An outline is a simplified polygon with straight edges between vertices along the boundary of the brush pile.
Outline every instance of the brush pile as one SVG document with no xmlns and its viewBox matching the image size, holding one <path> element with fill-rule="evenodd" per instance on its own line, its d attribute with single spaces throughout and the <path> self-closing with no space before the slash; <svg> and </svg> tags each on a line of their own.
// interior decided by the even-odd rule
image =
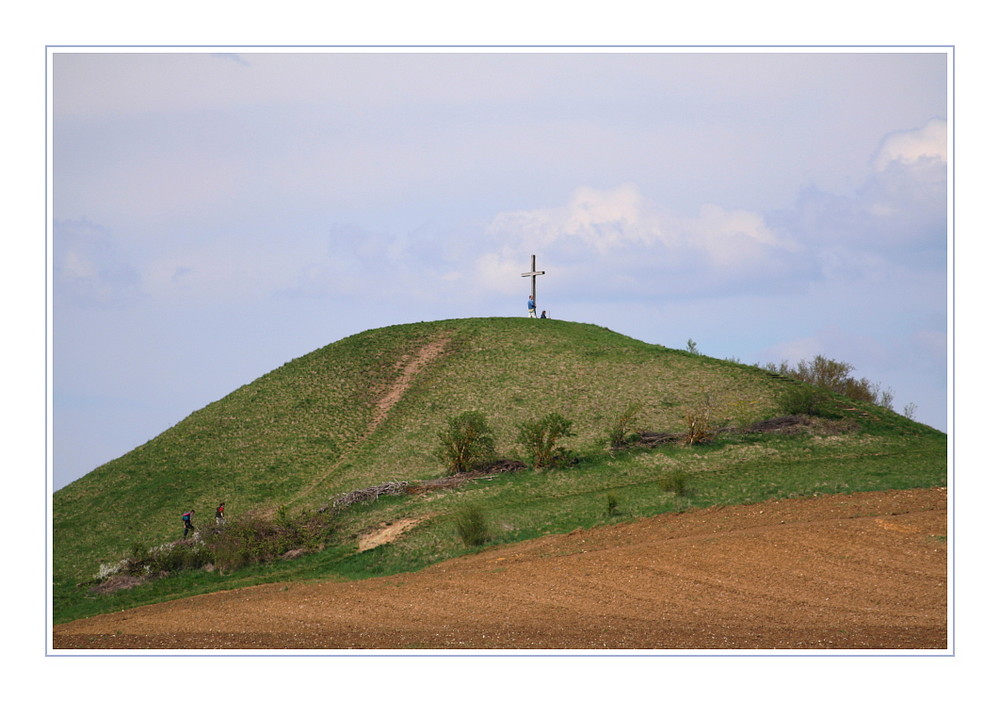
<svg viewBox="0 0 1000 702">
<path fill-rule="evenodd" d="M 354 504 L 361 502 L 374 501 L 383 496 L 401 494 L 405 492 L 409 481 L 394 481 L 379 485 L 356 490 L 340 495 L 327 505 L 318 511 L 323 512 L 330 510 L 338 512 Z"/>
</svg>

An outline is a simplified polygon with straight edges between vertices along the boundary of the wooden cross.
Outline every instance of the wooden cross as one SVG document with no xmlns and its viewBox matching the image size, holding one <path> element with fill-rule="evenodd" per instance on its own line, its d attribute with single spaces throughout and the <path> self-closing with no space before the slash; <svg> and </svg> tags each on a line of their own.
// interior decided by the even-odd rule
<svg viewBox="0 0 1000 702">
<path fill-rule="evenodd" d="M 536 282 L 537 276 L 545 274 L 545 271 L 536 271 L 536 256 L 532 253 L 531 260 L 531 271 L 522 274 L 522 277 L 531 277 L 531 296 L 535 301 L 536 307 L 537 309 Z"/>
</svg>

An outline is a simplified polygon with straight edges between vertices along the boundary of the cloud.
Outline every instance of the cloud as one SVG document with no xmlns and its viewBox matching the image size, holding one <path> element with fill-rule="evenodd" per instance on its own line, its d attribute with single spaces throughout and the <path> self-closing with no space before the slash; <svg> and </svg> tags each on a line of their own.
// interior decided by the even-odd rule
<svg viewBox="0 0 1000 702">
<path fill-rule="evenodd" d="M 626 292 L 633 294 L 724 293 L 735 284 L 768 287 L 778 276 L 789 279 L 801 276 L 801 247 L 772 229 L 758 213 L 711 204 L 703 205 L 694 216 L 682 216 L 643 196 L 635 185 L 625 184 L 605 191 L 589 187 L 578 188 L 564 205 L 546 209 L 500 213 L 490 223 L 487 233 L 502 246 L 480 258 L 476 265 L 485 284 L 508 289 L 514 272 L 524 267 L 531 253 L 544 254 L 559 272 L 561 277 L 581 290 L 611 294 Z M 490 275 L 490 271 L 502 271 L 502 276 Z"/>
<path fill-rule="evenodd" d="M 923 160 L 938 162 L 943 165 L 947 162 L 947 123 L 941 119 L 931 119 L 922 128 L 895 132 L 887 135 L 872 161 L 876 171 L 885 171 L 892 163 L 901 163 L 905 165 L 914 165 Z"/>
<path fill-rule="evenodd" d="M 603 190 L 591 187 L 578 187 L 563 206 L 499 213 L 487 228 L 497 247 L 478 258 L 476 266 L 481 284 L 508 292 L 532 253 L 540 254 L 543 265 L 559 272 L 558 278 L 585 295 L 617 295 L 710 297 L 743 294 L 786 294 L 804 291 L 806 282 L 866 280 L 876 286 L 886 283 L 901 266 L 930 271 L 944 270 L 947 239 L 947 124 L 935 118 L 918 128 L 889 133 L 873 153 L 863 183 L 848 195 L 828 192 L 812 186 L 803 189 L 792 209 L 764 212 L 707 203 L 683 215 L 645 196 L 636 185 L 626 184 Z M 545 283 L 556 289 L 560 284 L 554 277 Z"/>
<path fill-rule="evenodd" d="M 864 275 L 864 270 L 874 270 L 903 263 L 921 268 L 941 268 L 944 264 L 947 240 L 947 171 L 946 126 L 943 121 L 934 119 L 917 129 L 895 132 L 886 136 L 870 160 L 870 166 L 863 182 L 854 192 L 846 194 L 826 192 L 812 186 L 803 189 L 792 209 L 773 213 L 767 217 L 775 229 L 809 247 L 823 260 L 827 276 Z"/>
<path fill-rule="evenodd" d="M 106 229 L 87 220 L 55 222 L 53 230 L 53 285 L 56 302 L 86 307 L 120 307 L 133 302 L 145 296 L 138 271 L 125 261 L 117 241 Z"/>
</svg>

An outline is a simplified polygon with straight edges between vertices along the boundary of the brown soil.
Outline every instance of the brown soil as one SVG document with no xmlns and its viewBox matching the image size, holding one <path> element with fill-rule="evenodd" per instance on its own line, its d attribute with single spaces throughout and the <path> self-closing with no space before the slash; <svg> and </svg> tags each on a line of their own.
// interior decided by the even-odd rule
<svg viewBox="0 0 1000 702">
<path fill-rule="evenodd" d="M 392 542 L 399 538 L 404 533 L 424 520 L 420 518 L 404 518 L 394 522 L 380 525 L 375 529 L 360 536 L 358 547 L 358 552 L 369 550 Z"/>
<path fill-rule="evenodd" d="M 947 495 L 944 488 L 815 497 L 672 514 L 491 549 L 412 573 L 362 581 L 276 584 L 199 596 L 55 626 L 53 648 L 215 649 L 704 649 L 947 649 Z"/>
</svg>

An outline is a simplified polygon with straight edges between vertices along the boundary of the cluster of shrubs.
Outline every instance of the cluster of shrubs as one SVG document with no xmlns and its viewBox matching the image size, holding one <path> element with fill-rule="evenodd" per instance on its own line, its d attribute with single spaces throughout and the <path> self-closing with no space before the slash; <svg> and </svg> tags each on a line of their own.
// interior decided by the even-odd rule
<svg viewBox="0 0 1000 702">
<path fill-rule="evenodd" d="M 782 409 L 789 414 L 820 414 L 822 410 L 821 401 L 823 395 L 817 390 L 825 390 L 843 395 L 852 400 L 868 403 L 889 409 L 893 409 L 894 394 L 891 388 L 885 389 L 866 378 L 855 378 L 850 375 L 856 369 L 850 364 L 817 355 L 809 361 L 801 360 L 794 366 L 787 361 L 783 361 L 779 364 L 766 364 L 761 367 L 768 371 L 800 381 L 805 385 L 787 393 L 783 401 L 784 405 Z"/>
<path fill-rule="evenodd" d="M 223 527 L 210 530 L 202 540 L 213 556 L 213 565 L 222 570 L 233 570 L 249 564 L 269 562 L 290 554 L 321 549 L 335 528 L 331 519 L 320 514 L 305 512 L 294 518 L 280 510 L 275 518 L 252 515 L 229 522 Z"/>
<path fill-rule="evenodd" d="M 211 566 L 222 572 L 229 571 L 251 564 L 268 562 L 293 554 L 298 554 L 322 548 L 334 529 L 332 521 L 320 514 L 305 513 L 293 518 L 281 511 L 273 518 L 253 514 L 227 521 L 225 525 L 211 527 L 202 531 L 196 531 L 192 537 L 150 548 L 142 544 L 135 544 L 126 558 L 116 564 L 103 564 L 95 580 L 103 581 L 113 576 L 120 575 L 148 578 Z"/>
<path fill-rule="evenodd" d="M 448 420 L 447 426 L 437 434 L 439 442 L 435 455 L 450 475 L 486 469 L 498 460 L 495 435 L 482 411 L 466 411 Z M 523 449 L 528 464 L 537 471 L 572 465 L 578 461 L 566 447 L 560 444 L 563 439 L 574 436 L 572 421 L 557 413 L 552 412 L 537 420 L 523 422 L 517 425 L 516 443 Z M 638 442 L 641 437 L 638 426 L 641 404 L 632 402 L 613 418 L 607 434 L 608 443 L 612 449 L 625 448 Z M 710 442 L 717 432 L 711 422 L 709 402 L 690 410 L 685 415 L 685 432 L 677 437 L 683 443 L 692 445 Z"/>
<path fill-rule="evenodd" d="M 446 428 L 438 433 L 440 443 L 435 455 L 444 465 L 449 474 L 477 471 L 495 462 L 498 456 L 495 446 L 495 436 L 481 411 L 467 411 L 449 420 Z M 557 413 L 551 413 L 538 420 L 525 422 L 518 425 L 517 442 L 525 449 L 531 466 L 536 470 L 545 470 L 572 462 L 573 458 L 569 450 L 558 444 L 562 439 L 573 436 L 572 422 Z"/>
</svg>

